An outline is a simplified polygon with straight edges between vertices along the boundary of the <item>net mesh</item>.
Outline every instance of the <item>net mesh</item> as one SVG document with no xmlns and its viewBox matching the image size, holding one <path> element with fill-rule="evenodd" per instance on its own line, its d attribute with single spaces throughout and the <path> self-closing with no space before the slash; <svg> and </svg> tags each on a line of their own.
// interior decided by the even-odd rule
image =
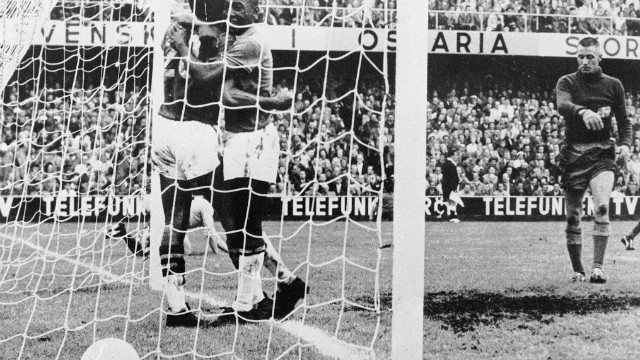
<svg viewBox="0 0 640 360">
<path fill-rule="evenodd" d="M 211 253 L 203 229 L 189 229 L 191 252 L 186 258 L 186 297 L 192 309 L 198 310 L 201 320 L 197 327 L 165 327 L 166 302 L 161 293 L 149 288 L 150 262 L 130 251 L 125 239 L 145 240 L 148 229 L 144 200 L 151 183 L 150 149 L 153 101 L 164 97 L 151 91 L 154 36 L 161 36 L 166 29 L 153 29 L 154 10 L 143 1 L 76 1 L 58 2 L 37 27 L 31 21 L 19 31 L 33 34 L 29 41 L 21 41 L 22 50 L 2 50 L 17 57 L 15 69 L 3 61 L 2 134 L 0 145 L 0 211 L 4 222 L 0 227 L 0 345 L 6 358 L 78 358 L 90 344 L 107 337 L 121 338 L 132 344 L 142 358 L 371 358 L 389 351 L 379 343 L 385 338 L 388 321 L 380 298 L 391 278 L 384 268 L 382 206 L 386 159 L 393 137 L 384 124 L 393 110 L 387 53 L 367 53 L 360 45 L 347 52 L 333 52 L 329 41 L 320 51 L 274 51 L 274 94 L 286 88 L 294 93 L 293 109 L 270 115 L 280 134 L 280 168 L 270 199 L 275 211 L 263 228 L 287 266 L 310 286 L 311 292 L 288 319 L 246 324 L 221 324 L 216 320 L 220 307 L 232 303 L 238 276 L 227 255 Z M 261 5 L 264 23 L 274 11 L 294 10 L 304 27 L 306 17 L 317 17 L 329 39 L 337 37 L 334 29 L 350 21 L 363 29 L 373 24 L 369 2 L 347 9 L 335 5 L 314 13 L 304 1 L 289 8 L 267 1 Z M 277 285 L 274 276 L 264 270 L 264 289 L 271 297 Z M 127 236 L 114 236 L 112 224 L 123 223 Z M 189 9 L 187 3 L 170 1 L 173 13 Z M 0 0 L 0 11 L 7 11 L 12 0 Z"/>
</svg>

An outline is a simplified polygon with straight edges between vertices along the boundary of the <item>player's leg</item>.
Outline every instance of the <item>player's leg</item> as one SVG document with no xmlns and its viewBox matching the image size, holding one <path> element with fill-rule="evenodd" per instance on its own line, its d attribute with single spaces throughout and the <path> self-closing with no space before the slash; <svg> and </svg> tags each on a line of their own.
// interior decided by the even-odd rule
<svg viewBox="0 0 640 360">
<path fill-rule="evenodd" d="M 574 274 L 572 279 L 575 281 L 585 281 L 585 273 L 582 261 L 582 230 L 581 226 L 582 208 L 582 204 L 585 191 L 576 189 L 565 189 L 566 215 L 566 236 L 567 248 Z"/>
<path fill-rule="evenodd" d="M 621 242 L 623 243 L 627 250 L 635 250 L 633 243 L 634 240 L 637 235 L 640 234 L 640 220 L 631 231 L 629 234 L 622 237 Z"/>
<path fill-rule="evenodd" d="M 165 225 L 159 251 L 163 277 L 165 278 L 165 293 L 170 313 L 167 317 L 167 326 L 180 325 L 194 321 L 193 314 L 189 313 L 190 308 L 186 302 L 184 290 L 185 279 L 184 238 L 188 226 L 192 196 L 187 189 L 189 182 L 182 180 L 176 180 L 160 175 L 160 180 L 165 221 Z"/>
<path fill-rule="evenodd" d="M 262 237 L 265 243 L 266 248 L 265 253 L 264 267 L 273 275 L 276 277 L 277 281 L 289 284 L 293 282 L 296 276 L 289 270 L 276 250 L 267 234 L 263 230 Z"/>
<path fill-rule="evenodd" d="M 277 289 L 274 297 L 275 307 L 274 317 L 281 318 L 286 316 L 294 310 L 298 301 L 303 298 L 310 290 L 306 283 L 299 277 L 295 275 L 288 268 L 275 248 L 269 238 L 267 234 L 263 231 L 262 235 L 266 245 L 264 265 L 277 279 Z"/>
<path fill-rule="evenodd" d="M 229 218 L 230 231 L 227 235 L 227 243 L 230 257 L 235 267 L 239 269 L 238 286 L 236 297 L 232 307 L 244 317 L 258 318 L 253 314 L 249 314 L 256 306 L 265 299 L 262 290 L 262 281 L 260 273 L 264 260 L 265 244 L 262 238 L 261 217 L 257 216 L 262 204 L 261 197 L 254 195 L 253 191 L 261 192 L 260 188 L 264 187 L 263 194 L 268 190 L 268 184 L 263 186 L 256 184 L 257 180 L 252 181 L 248 178 L 236 178 L 226 181 L 230 192 L 226 195 L 232 206 L 227 207 Z"/>
<path fill-rule="evenodd" d="M 614 182 L 614 173 L 611 171 L 606 171 L 598 174 L 590 181 L 589 185 L 591 189 L 595 211 L 594 218 L 593 240 L 594 244 L 593 272 L 590 278 L 590 282 L 597 283 L 602 283 L 606 282 L 606 277 L 602 269 L 607 245 L 610 234 L 609 205 L 610 197 Z"/>
</svg>

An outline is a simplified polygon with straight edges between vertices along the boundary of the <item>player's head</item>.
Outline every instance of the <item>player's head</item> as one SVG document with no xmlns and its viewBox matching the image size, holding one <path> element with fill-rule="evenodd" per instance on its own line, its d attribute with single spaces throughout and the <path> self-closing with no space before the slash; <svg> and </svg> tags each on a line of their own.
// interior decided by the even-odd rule
<svg viewBox="0 0 640 360">
<path fill-rule="evenodd" d="M 589 74 L 597 72 L 599 69 L 599 63 L 602 57 L 600 46 L 598 40 L 592 37 L 585 37 L 579 41 L 577 50 L 578 72 L 585 74 Z"/>
<path fill-rule="evenodd" d="M 220 21 L 225 19 L 225 13 L 227 10 L 227 4 L 225 0 L 188 0 L 189 5 L 191 9 L 197 18 L 201 21 L 207 22 Z"/>
<path fill-rule="evenodd" d="M 247 25 L 253 24 L 257 19 L 259 12 L 259 0 L 231 0 L 230 13 L 229 12 L 230 27 L 230 31 L 238 33 L 242 33 Z"/>
</svg>

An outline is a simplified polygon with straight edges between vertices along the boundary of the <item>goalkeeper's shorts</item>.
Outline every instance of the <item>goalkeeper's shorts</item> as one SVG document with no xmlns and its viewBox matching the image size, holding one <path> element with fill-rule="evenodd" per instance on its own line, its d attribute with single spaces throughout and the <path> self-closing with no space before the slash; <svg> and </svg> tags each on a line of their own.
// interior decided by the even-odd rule
<svg viewBox="0 0 640 360">
<path fill-rule="evenodd" d="M 160 174 L 170 179 L 183 180 L 190 180 L 209 173 L 213 172 L 219 163 L 218 156 L 219 139 L 217 129 L 211 125 L 196 121 L 176 121 L 158 115 L 153 123 L 154 128 L 152 139 L 152 159 L 154 167 Z"/>
<path fill-rule="evenodd" d="M 263 129 L 251 132 L 239 133 L 235 133 L 227 132 L 224 144 L 223 166 L 224 178 L 225 181 L 237 178 L 250 178 L 263 181 L 273 184 L 276 180 L 280 151 L 279 136 L 276 128 L 271 122 Z"/>
<path fill-rule="evenodd" d="M 611 141 L 604 141 L 604 142 L 585 144 L 571 144 L 563 143 L 557 159 L 559 167 L 562 171 L 562 188 L 566 190 L 572 190 L 585 191 L 589 185 L 591 180 L 601 173 L 608 171 L 616 172 L 615 157 L 615 144 Z"/>
</svg>

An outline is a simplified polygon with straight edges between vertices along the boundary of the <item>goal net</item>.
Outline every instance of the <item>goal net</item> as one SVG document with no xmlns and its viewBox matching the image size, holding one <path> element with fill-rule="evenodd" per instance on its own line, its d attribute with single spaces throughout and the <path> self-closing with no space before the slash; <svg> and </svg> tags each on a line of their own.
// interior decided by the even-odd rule
<svg viewBox="0 0 640 360">
<path fill-rule="evenodd" d="M 190 307 L 200 319 L 195 327 L 166 327 L 167 300 L 151 280 L 159 275 L 157 248 L 164 223 L 160 222 L 157 179 L 151 160 L 152 128 L 164 96 L 165 65 L 171 55 L 160 48 L 171 15 L 191 10 L 186 0 L 57 0 L 0 0 L 2 61 L 0 165 L 0 347 L 7 358 L 79 359 L 90 345 L 104 338 L 119 338 L 131 344 L 141 358 L 329 358 L 354 359 L 390 357 L 391 303 L 391 227 L 384 220 L 393 189 L 394 57 L 393 33 L 395 13 L 387 1 L 361 1 L 348 6 L 339 1 L 326 3 L 261 1 L 258 28 L 273 52 L 273 95 L 288 90 L 295 96 L 289 110 L 268 113 L 279 134 L 279 174 L 269 190 L 268 220 L 263 223 L 263 230 L 288 268 L 311 289 L 287 318 L 244 323 L 220 321 L 220 310 L 234 301 L 239 275 L 226 253 L 213 253 L 209 245 L 210 232 L 202 228 L 188 229 L 185 294 Z M 263 268 L 263 290 L 272 298 L 277 287 L 276 275 Z M 227 236 L 220 223 L 216 222 L 219 237 Z M 198 41 L 194 34 L 190 46 L 197 53 Z M 184 61 L 186 77 L 192 62 Z"/>
</svg>

